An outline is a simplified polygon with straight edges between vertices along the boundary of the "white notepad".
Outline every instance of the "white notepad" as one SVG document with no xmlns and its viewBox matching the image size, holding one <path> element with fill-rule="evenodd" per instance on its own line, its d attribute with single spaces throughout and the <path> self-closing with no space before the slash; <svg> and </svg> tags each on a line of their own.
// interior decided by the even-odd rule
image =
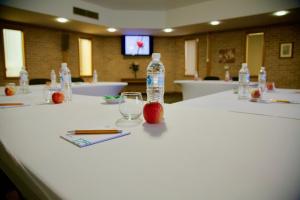
<svg viewBox="0 0 300 200">
<path fill-rule="evenodd" d="M 60 136 L 62 138 L 66 140 L 79 147 L 84 147 L 99 143 L 114 139 L 122 137 L 130 134 L 130 132 L 126 131 L 122 131 L 121 133 L 115 134 L 100 134 L 82 135 L 68 134 Z"/>
</svg>

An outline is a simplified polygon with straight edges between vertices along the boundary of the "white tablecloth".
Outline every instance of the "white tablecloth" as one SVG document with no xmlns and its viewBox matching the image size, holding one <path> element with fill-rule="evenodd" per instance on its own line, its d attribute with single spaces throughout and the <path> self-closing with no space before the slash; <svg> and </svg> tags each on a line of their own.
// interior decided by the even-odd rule
<svg viewBox="0 0 300 200">
<path fill-rule="evenodd" d="M 165 105 L 165 120 L 163 124 L 152 125 L 142 122 L 139 126 L 123 128 L 132 133 L 128 136 L 83 148 L 79 148 L 58 137 L 69 130 L 91 128 L 97 128 L 105 126 L 116 127 L 115 123 L 121 116 L 118 110 L 118 105 L 105 104 L 101 98 L 78 95 L 74 95 L 72 103 L 67 103 L 55 105 L 38 105 L 16 108 L 0 109 L 0 115 L 1 167 L 8 169 L 10 177 L 16 177 L 16 185 L 30 185 L 27 195 L 31 200 L 34 195 L 40 199 L 79 199 L 140 200 L 167 199 L 180 200 L 184 199 L 227 200 L 279 200 L 296 199 L 300 185 L 300 125 L 299 120 L 268 116 L 252 115 L 205 108 L 194 106 L 190 107 L 176 104 Z M 29 96 L 23 95 L 24 100 Z"/>
<path fill-rule="evenodd" d="M 204 80 L 200 80 L 196 81 L 192 80 L 177 80 L 173 82 L 179 84 L 182 86 L 183 99 L 185 100 L 197 97 L 199 97 L 211 94 L 233 89 L 233 88 L 238 86 L 238 82 L 228 81 L 220 81 Z"/>
</svg>

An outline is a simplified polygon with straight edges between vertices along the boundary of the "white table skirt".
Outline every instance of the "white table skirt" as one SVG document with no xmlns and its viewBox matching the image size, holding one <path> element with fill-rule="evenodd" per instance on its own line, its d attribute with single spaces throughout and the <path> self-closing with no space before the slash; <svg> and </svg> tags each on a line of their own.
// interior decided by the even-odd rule
<svg viewBox="0 0 300 200">
<path fill-rule="evenodd" d="M 99 83 L 81 84 L 77 84 L 73 83 L 73 85 L 72 90 L 73 94 L 87 95 L 92 96 L 98 96 L 113 95 L 117 95 L 127 84 L 128 83 L 120 82 L 97 82 Z"/>
<path fill-rule="evenodd" d="M 231 81 L 225 82 L 227 81 L 222 81 L 200 80 L 196 81 L 192 80 L 177 80 L 173 82 L 182 86 L 183 99 L 185 100 L 198 97 L 205 96 L 211 94 L 233 89 L 233 88 L 238 86 L 238 82 Z"/>
<path fill-rule="evenodd" d="M 138 126 L 124 128 L 130 131 L 131 135 L 117 139 L 83 148 L 79 148 L 58 137 L 72 129 L 96 128 L 107 126 L 116 127 L 115 123 L 121 116 L 118 110 L 118 105 L 107 105 L 101 98 L 79 95 L 74 95 L 72 103 L 67 103 L 55 105 L 38 105 L 16 108 L 0 109 L 1 145 L 0 152 L 12 159 L 1 159 L 8 167 L 14 159 L 18 165 L 10 169 L 22 176 L 25 181 L 39 185 L 30 193 L 43 199 L 90 199 L 131 200 L 176 199 L 237 200 L 243 199 L 256 200 L 275 200 L 296 199 L 300 185 L 300 125 L 299 120 L 267 116 L 263 116 L 229 112 L 221 109 L 217 110 L 195 106 L 190 107 L 176 104 L 165 105 L 165 122 L 158 125 L 150 125 L 143 122 Z M 29 96 L 23 95 L 24 100 Z"/>
</svg>

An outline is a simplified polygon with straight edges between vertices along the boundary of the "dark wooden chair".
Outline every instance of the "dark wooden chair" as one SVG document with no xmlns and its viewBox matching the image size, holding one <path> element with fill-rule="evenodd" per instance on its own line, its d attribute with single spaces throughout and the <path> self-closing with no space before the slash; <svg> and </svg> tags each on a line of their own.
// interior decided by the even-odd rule
<svg viewBox="0 0 300 200">
<path fill-rule="evenodd" d="M 206 80 L 220 80 L 220 78 L 216 76 L 207 76 L 203 79 Z"/>
<path fill-rule="evenodd" d="M 72 82 L 84 82 L 84 80 L 80 77 L 72 77 Z"/>
<path fill-rule="evenodd" d="M 33 85 L 46 84 L 48 82 L 50 82 L 50 79 L 42 78 L 37 78 L 33 79 L 30 79 L 29 81 L 29 85 Z"/>
<path fill-rule="evenodd" d="M 238 77 L 234 76 L 236 77 L 232 77 L 232 81 L 238 81 Z"/>
</svg>

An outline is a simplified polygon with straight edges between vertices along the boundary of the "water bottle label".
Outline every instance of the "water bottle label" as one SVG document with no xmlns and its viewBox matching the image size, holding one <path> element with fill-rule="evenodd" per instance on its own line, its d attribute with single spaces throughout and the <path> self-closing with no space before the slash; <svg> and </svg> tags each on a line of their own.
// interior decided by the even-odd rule
<svg viewBox="0 0 300 200">
<path fill-rule="evenodd" d="M 249 74 L 240 74 L 239 78 L 239 82 L 249 82 L 250 76 L 249 78 Z"/>
<path fill-rule="evenodd" d="M 26 75 L 25 74 L 21 74 L 20 79 L 22 82 L 28 81 L 28 79 Z"/>
<path fill-rule="evenodd" d="M 163 87 L 164 85 L 164 75 L 163 74 L 159 74 L 158 77 L 158 85 L 159 87 Z"/>
<path fill-rule="evenodd" d="M 162 74 L 158 74 L 156 75 L 148 75 L 147 78 L 147 86 L 150 87 L 163 87 L 164 85 L 164 75 Z"/>
<path fill-rule="evenodd" d="M 148 75 L 147 78 L 146 82 L 147 80 L 147 86 L 149 87 L 153 86 L 153 79 L 151 75 Z"/>
<path fill-rule="evenodd" d="M 266 76 L 267 75 L 263 74 L 261 76 L 260 74 L 259 80 L 265 81 L 266 80 Z"/>
</svg>

